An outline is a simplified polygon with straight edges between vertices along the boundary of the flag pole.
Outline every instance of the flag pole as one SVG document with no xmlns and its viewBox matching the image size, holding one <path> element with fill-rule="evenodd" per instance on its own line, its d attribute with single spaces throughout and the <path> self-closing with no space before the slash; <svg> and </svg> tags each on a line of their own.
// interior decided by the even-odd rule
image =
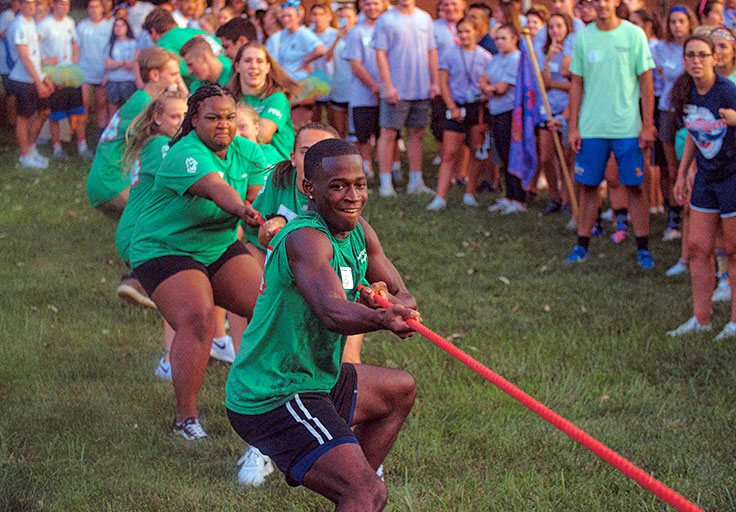
<svg viewBox="0 0 736 512">
<path fill-rule="evenodd" d="M 573 186 L 567 166 L 562 147 L 557 130 L 550 130 L 552 134 L 557 154 L 570 201 L 573 219 L 577 219 L 578 215 L 578 205 Z M 543 101 L 548 119 L 552 120 L 553 116 L 551 110 L 548 100 L 544 83 L 531 40 L 529 29 L 525 28 L 520 31 L 526 42 L 529 53 L 533 66 L 536 78 Z"/>
</svg>

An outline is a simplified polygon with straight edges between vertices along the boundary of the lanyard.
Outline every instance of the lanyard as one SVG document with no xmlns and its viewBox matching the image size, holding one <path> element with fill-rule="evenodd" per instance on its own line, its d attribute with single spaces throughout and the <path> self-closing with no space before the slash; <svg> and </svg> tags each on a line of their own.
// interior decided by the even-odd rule
<svg viewBox="0 0 736 512">
<path fill-rule="evenodd" d="M 457 46 L 460 52 L 461 60 L 464 70 L 466 80 L 470 89 L 474 85 L 474 81 L 472 76 L 472 72 L 474 68 L 474 63 L 477 53 L 475 50 L 473 51 L 469 68 L 466 63 L 465 56 L 465 52 L 461 46 Z"/>
<path fill-rule="evenodd" d="M 456 29 L 447 19 L 446 21 L 447 27 L 452 37 L 454 42 L 456 45 L 460 45 L 460 42 L 458 36 L 457 38 Z"/>
</svg>

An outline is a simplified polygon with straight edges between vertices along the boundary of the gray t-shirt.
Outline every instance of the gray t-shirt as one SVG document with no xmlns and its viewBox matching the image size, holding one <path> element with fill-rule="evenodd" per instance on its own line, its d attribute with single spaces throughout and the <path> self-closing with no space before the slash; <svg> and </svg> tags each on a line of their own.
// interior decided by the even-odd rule
<svg viewBox="0 0 736 512">
<path fill-rule="evenodd" d="M 58 65 L 65 66 L 72 64 L 73 60 L 73 50 L 72 43 L 77 41 L 77 36 L 76 29 L 73 19 L 67 16 L 60 21 L 49 15 L 36 26 L 39 34 L 42 59 L 53 57 L 58 57 Z"/>
<path fill-rule="evenodd" d="M 479 85 L 482 75 L 486 73 L 488 65 L 491 60 L 491 54 L 479 45 L 471 52 L 464 50 L 459 46 L 453 45 L 441 53 L 439 61 L 439 69 L 447 71 L 449 76 L 449 86 L 452 98 L 457 103 L 465 104 L 480 101 L 481 93 Z"/>
<path fill-rule="evenodd" d="M 112 52 L 110 52 L 110 44 L 106 45 L 104 52 L 105 58 L 111 57 L 114 60 L 119 62 L 124 60 L 133 61 L 135 56 L 136 46 L 136 41 L 132 39 L 128 39 L 121 41 L 116 41 L 112 48 Z M 122 68 L 107 71 L 108 80 L 114 82 L 135 81 L 135 76 L 134 71 Z"/>
<path fill-rule="evenodd" d="M 307 77 L 308 73 L 304 69 L 299 69 L 302 65 L 306 57 L 310 54 L 318 47 L 323 45 L 321 41 L 312 31 L 307 28 L 302 26 L 297 31 L 292 34 L 286 29 L 280 31 L 280 40 L 277 54 L 271 54 L 277 61 L 287 72 L 293 80 L 298 81 Z"/>
<path fill-rule="evenodd" d="M 488 76 L 490 83 L 494 85 L 499 82 L 504 82 L 510 85 L 502 96 L 494 96 L 489 99 L 489 110 L 490 114 L 495 115 L 509 111 L 513 109 L 515 93 L 515 86 L 517 77 L 520 58 L 520 51 L 517 51 L 504 55 L 500 53 L 494 56 L 488 64 L 486 72 Z"/>
<path fill-rule="evenodd" d="M 10 71 L 10 64 L 8 61 L 8 47 L 6 42 L 7 32 L 16 15 L 12 9 L 7 9 L 0 14 L 0 33 L 6 32 L 6 37 L 1 39 L 0 50 L 0 74 L 7 75 Z"/>
<path fill-rule="evenodd" d="M 346 45 L 345 49 L 344 58 L 349 60 L 360 61 L 367 72 L 377 83 L 381 82 L 376 62 L 375 52 L 371 45 L 374 29 L 375 28 L 364 22 L 356 25 L 348 34 L 345 40 Z M 352 107 L 377 106 L 379 101 L 372 93 L 370 89 L 354 75 L 352 74 L 349 98 L 349 102 Z"/>
<path fill-rule="evenodd" d="M 429 99 L 430 93 L 430 74 L 428 62 L 428 52 L 436 47 L 432 20 L 428 13 L 420 9 L 416 8 L 411 15 L 404 15 L 394 8 L 382 14 L 376 22 L 372 44 L 375 50 L 381 50 L 386 51 L 391 80 L 398 93 L 400 100 L 414 100 Z M 385 86 L 382 91 L 382 97 L 385 97 Z"/>
<path fill-rule="evenodd" d="M 153 5 L 147 2 L 138 1 L 133 7 L 126 5 L 122 5 L 127 9 L 128 15 L 128 21 L 136 37 L 141 33 L 143 24 L 147 15 L 154 9 Z"/>
<path fill-rule="evenodd" d="M 99 23 L 94 23 L 88 18 L 81 21 L 77 24 L 77 32 L 80 48 L 79 66 L 84 76 L 84 83 L 99 85 L 103 78 L 105 72 L 104 65 L 105 54 L 100 50 L 108 44 L 112 31 L 113 19 L 102 19 Z"/>
<path fill-rule="evenodd" d="M 29 55 L 35 69 L 41 81 L 46 77 L 41 68 L 41 57 L 38 33 L 33 19 L 26 19 L 23 15 L 19 14 L 9 28 L 12 38 L 8 41 L 14 46 L 23 45 L 27 46 Z M 15 63 L 10 73 L 9 78 L 18 82 L 33 83 L 33 79 L 18 56 L 17 48 L 15 48 Z"/>
</svg>

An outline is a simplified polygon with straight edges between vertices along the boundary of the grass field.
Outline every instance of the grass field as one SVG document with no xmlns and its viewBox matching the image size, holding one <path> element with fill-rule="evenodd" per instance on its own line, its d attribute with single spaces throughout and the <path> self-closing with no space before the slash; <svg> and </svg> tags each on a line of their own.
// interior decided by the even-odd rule
<svg viewBox="0 0 736 512">
<path fill-rule="evenodd" d="M 540 205 L 512 218 L 460 207 L 460 192 L 454 189 L 449 210 L 439 214 L 423 210 L 428 198 L 380 199 L 373 193 L 364 214 L 376 229 L 387 252 L 418 299 L 425 323 L 504 377 L 706 510 L 736 510 L 736 342 L 712 343 L 714 333 L 673 340 L 664 334 L 691 316 L 689 277 L 666 278 L 663 271 L 678 259 L 678 245 L 659 242 L 665 220 L 654 217 L 652 251 L 659 266 L 645 273 L 636 266 L 632 240 L 618 246 L 594 239 L 590 262 L 572 267 L 562 260 L 575 241 L 561 217 L 540 217 Z M 290 489 L 279 474 L 271 476 L 265 486 L 254 490 L 237 485 L 235 464 L 246 448 L 226 420 L 223 400 L 228 366 L 212 361 L 200 396 L 200 416 L 211 439 L 197 444 L 174 438 L 169 429 L 174 410 L 171 384 L 152 375 L 162 350 L 160 316 L 122 303 L 113 294 L 124 268 L 114 248 L 114 226 L 88 205 L 85 188 L 86 167 L 79 161 L 53 165 L 46 171 L 26 171 L 15 165 L 17 154 L 6 135 L 0 153 L 3 166 L 0 188 L 0 323 L 4 339 L 0 344 L 0 510 L 108 511 L 131 510 L 331 511 L 329 502 L 303 489 Z M 364 342 L 364 363 L 408 369 L 416 378 L 419 392 L 415 407 L 385 464 L 390 495 L 388 511 L 652 511 L 669 509 L 662 502 L 421 337 L 403 341 L 384 333 L 371 333 Z M 712 320 L 716 333 L 728 320 L 728 305 L 718 303 Z M 434 183 L 436 169 L 427 164 L 429 185 Z M 486 193 L 479 198 L 487 206 L 495 197 Z"/>
</svg>

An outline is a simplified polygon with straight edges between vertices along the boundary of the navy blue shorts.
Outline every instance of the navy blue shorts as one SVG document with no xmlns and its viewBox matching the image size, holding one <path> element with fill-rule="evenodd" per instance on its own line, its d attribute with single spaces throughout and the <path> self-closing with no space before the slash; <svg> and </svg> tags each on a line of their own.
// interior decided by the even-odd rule
<svg viewBox="0 0 736 512">
<path fill-rule="evenodd" d="M 620 184 L 634 186 L 643 184 L 643 154 L 639 147 L 638 138 L 612 139 L 583 138 L 580 151 L 577 155 L 575 161 L 575 181 L 584 185 L 597 186 L 604 180 L 607 163 L 611 152 L 613 152 L 618 168 Z"/>
<path fill-rule="evenodd" d="M 357 397 L 357 372 L 351 363 L 343 363 L 337 382 L 329 393 L 315 392 L 298 393 L 286 403 L 266 413 L 253 415 L 245 415 L 227 409 L 228 417 L 233 428 L 241 438 L 271 458 L 282 473 L 290 486 L 302 485 L 303 478 L 312 466 L 320 457 L 331 449 L 342 444 L 351 443 L 358 444 L 358 441 L 350 427 Z"/>
<path fill-rule="evenodd" d="M 722 218 L 732 217 L 736 215 L 736 174 L 727 177 L 720 181 L 707 182 L 703 172 L 698 172 L 695 177 L 691 198 L 690 206 L 693 210 L 706 213 L 719 213 Z"/>
</svg>

